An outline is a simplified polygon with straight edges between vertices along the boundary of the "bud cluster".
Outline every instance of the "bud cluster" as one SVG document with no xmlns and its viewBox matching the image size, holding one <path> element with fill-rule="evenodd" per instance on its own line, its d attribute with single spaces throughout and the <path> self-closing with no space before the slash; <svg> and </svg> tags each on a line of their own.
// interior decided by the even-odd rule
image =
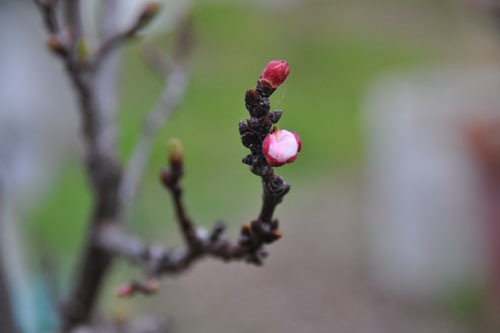
<svg viewBox="0 0 500 333">
<path fill-rule="evenodd" d="M 237 243 L 243 248 L 252 249 L 252 251 L 248 251 L 246 258 L 247 261 L 258 265 L 262 264 L 263 260 L 267 257 L 267 253 L 261 245 L 264 244 L 269 244 L 283 237 L 281 233 L 278 229 L 279 225 L 278 219 L 274 219 L 269 223 L 260 223 L 256 220 L 252 221 L 250 225 L 244 224 L 241 229 L 241 234 Z"/>
<path fill-rule="evenodd" d="M 246 147 L 250 149 L 251 153 L 243 158 L 243 163 L 248 164 L 252 172 L 258 175 L 263 176 L 270 173 L 271 167 L 293 162 L 296 158 L 301 148 L 301 143 L 299 138 L 295 133 L 284 130 L 278 130 L 275 124 L 280 120 L 283 110 L 270 111 L 270 102 L 269 98 L 276 88 L 284 82 L 289 73 L 289 66 L 287 62 L 283 60 L 274 60 L 269 62 L 258 79 L 256 89 L 250 89 L 246 92 L 245 99 L 245 105 L 251 117 L 244 121 L 240 121 L 239 128 L 242 144 Z"/>
<path fill-rule="evenodd" d="M 261 264 L 267 255 L 262 245 L 271 243 L 282 237 L 281 233 L 278 229 L 278 221 L 272 218 L 274 207 L 281 202 L 282 198 L 290 189 L 290 185 L 286 184 L 280 176 L 274 173 L 273 168 L 295 160 L 301 148 L 300 138 L 293 132 L 278 129 L 276 125 L 283 114 L 283 110 L 270 111 L 270 102 L 269 98 L 279 85 L 283 84 L 289 73 L 289 64 L 283 60 L 273 60 L 268 63 L 258 80 L 256 88 L 247 90 L 245 97 L 245 106 L 251 116 L 245 121 L 240 121 L 239 128 L 242 144 L 250 150 L 250 154 L 243 158 L 242 162 L 249 165 L 252 172 L 262 178 L 263 186 L 263 207 L 260 216 L 250 224 L 242 227 L 238 245 L 244 249 L 246 261 L 256 264 Z"/>
</svg>

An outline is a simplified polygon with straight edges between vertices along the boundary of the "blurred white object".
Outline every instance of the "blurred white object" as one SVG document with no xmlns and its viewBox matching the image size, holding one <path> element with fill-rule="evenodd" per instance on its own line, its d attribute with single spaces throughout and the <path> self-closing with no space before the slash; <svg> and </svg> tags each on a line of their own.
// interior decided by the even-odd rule
<svg viewBox="0 0 500 333">
<path fill-rule="evenodd" d="M 476 173 L 466 141 L 465 130 L 470 121 L 476 121 L 485 116 L 500 115 L 500 69 L 494 68 L 471 69 L 459 68 L 437 69 L 387 76 L 375 83 L 369 92 L 365 107 L 368 160 L 367 166 L 368 188 L 367 194 L 368 204 L 367 221 L 369 262 L 373 278 L 378 286 L 392 294 L 408 297 L 414 300 L 437 299 L 452 291 L 458 285 L 480 279 L 485 275 L 485 260 L 480 236 L 484 222 L 478 211 L 480 196 Z"/>
</svg>

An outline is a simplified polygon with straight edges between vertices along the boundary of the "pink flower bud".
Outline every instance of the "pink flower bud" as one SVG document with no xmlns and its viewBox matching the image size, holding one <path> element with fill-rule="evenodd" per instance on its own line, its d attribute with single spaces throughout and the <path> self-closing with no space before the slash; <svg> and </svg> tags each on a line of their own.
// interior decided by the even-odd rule
<svg viewBox="0 0 500 333">
<path fill-rule="evenodd" d="M 285 81 L 290 71 L 289 64 L 284 60 L 272 60 L 267 64 L 262 73 L 259 79 L 260 82 L 265 82 L 269 84 L 274 90 Z"/>
<path fill-rule="evenodd" d="M 117 296 L 123 298 L 132 296 L 135 292 L 135 290 L 134 285 L 130 283 L 127 283 L 118 288 L 118 289 L 116 293 Z"/>
<path fill-rule="evenodd" d="M 276 130 L 267 136 L 264 140 L 262 146 L 263 153 L 270 166 L 280 166 L 284 164 L 294 162 L 301 149 L 301 141 L 294 131 L 291 132 L 286 130 Z"/>
</svg>

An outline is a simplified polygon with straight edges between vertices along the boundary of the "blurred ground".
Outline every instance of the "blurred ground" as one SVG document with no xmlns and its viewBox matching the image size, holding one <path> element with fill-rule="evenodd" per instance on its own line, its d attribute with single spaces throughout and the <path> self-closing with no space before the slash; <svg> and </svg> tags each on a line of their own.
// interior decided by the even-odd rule
<svg viewBox="0 0 500 333">
<path fill-rule="evenodd" d="M 474 332 L 463 323 L 459 323 L 446 309 L 436 304 L 432 305 L 413 304 L 385 296 L 372 286 L 363 265 L 363 201 L 362 184 L 357 174 L 341 177 L 294 188 L 297 192 L 303 191 L 311 194 L 307 197 L 293 196 L 284 202 L 278 213 L 283 224 L 284 238 L 269 248 L 271 255 L 263 268 L 256 268 L 248 265 L 232 264 L 227 265 L 209 260 L 205 260 L 180 278 L 168 279 L 162 285 L 161 297 L 140 301 L 143 305 L 133 306 L 135 312 L 149 312 L 170 320 L 175 332 L 277 332 L 355 333 L 416 332 Z M 116 307 L 127 307 L 126 300 Z"/>
</svg>

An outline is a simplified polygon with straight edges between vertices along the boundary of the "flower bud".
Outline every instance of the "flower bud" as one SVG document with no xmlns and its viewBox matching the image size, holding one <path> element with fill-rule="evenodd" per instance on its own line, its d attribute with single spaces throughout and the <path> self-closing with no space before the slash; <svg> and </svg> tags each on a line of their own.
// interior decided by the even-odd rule
<svg viewBox="0 0 500 333">
<path fill-rule="evenodd" d="M 294 162 L 301 149 L 301 141 L 294 131 L 291 132 L 286 130 L 277 130 L 265 137 L 262 146 L 263 153 L 270 166 L 280 166 L 284 164 Z"/>
<path fill-rule="evenodd" d="M 268 84 L 271 88 L 275 89 L 284 82 L 288 75 L 290 71 L 289 64 L 284 60 L 272 60 L 267 64 L 262 73 L 259 79 L 259 82 L 264 82 Z"/>
<path fill-rule="evenodd" d="M 127 283 L 123 285 L 116 291 L 116 295 L 121 298 L 130 297 L 135 293 L 135 289 L 133 284 L 129 283 Z"/>
</svg>

